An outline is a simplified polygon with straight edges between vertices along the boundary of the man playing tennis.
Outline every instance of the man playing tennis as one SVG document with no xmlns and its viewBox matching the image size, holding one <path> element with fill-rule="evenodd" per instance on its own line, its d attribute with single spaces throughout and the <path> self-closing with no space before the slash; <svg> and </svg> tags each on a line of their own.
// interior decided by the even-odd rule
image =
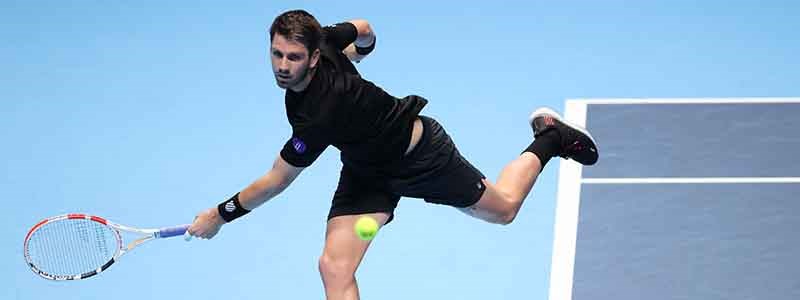
<svg viewBox="0 0 800 300">
<path fill-rule="evenodd" d="M 313 16 L 303 10 L 292 10 L 279 15 L 270 27 L 270 54 L 272 67 L 278 86 L 286 90 L 285 101 L 287 116 L 293 132 L 268 172 L 243 190 L 217 206 L 200 213 L 189 229 L 189 234 L 203 238 L 212 238 L 224 224 L 249 212 L 280 193 L 330 145 L 339 148 L 343 165 L 328 217 L 325 246 L 319 261 L 319 269 L 328 299 L 358 299 L 358 289 L 354 274 L 369 245 L 357 237 L 353 229 L 357 218 L 367 215 L 375 218 L 381 226 L 389 222 L 401 196 L 423 199 L 427 202 L 452 206 L 471 216 L 496 224 L 508 224 L 513 221 L 542 168 L 552 157 L 559 156 L 572 159 L 585 165 L 593 165 L 599 157 L 594 142 L 585 129 L 567 123 L 550 109 L 539 109 L 532 114 L 530 121 L 535 139 L 530 146 L 504 168 L 494 184 L 460 155 L 449 136 L 438 121 L 419 114 L 428 101 L 420 96 L 393 97 L 371 82 L 361 77 L 351 61 L 359 62 L 375 48 L 376 36 L 365 20 L 353 20 L 322 28 Z"/>
</svg>

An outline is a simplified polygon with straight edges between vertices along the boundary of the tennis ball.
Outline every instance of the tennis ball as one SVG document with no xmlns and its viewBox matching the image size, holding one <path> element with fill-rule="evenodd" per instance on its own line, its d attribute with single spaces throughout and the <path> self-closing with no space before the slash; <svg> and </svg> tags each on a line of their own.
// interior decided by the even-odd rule
<svg viewBox="0 0 800 300">
<path fill-rule="evenodd" d="M 368 241 L 374 238 L 379 228 L 378 222 L 374 218 L 367 216 L 363 216 L 358 219 L 355 224 L 354 228 L 357 235 L 361 240 Z"/>
</svg>

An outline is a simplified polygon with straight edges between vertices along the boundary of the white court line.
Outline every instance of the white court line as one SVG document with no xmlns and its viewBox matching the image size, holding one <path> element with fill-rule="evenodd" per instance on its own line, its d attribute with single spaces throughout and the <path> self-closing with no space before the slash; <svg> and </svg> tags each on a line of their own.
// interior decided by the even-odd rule
<svg viewBox="0 0 800 300">
<path fill-rule="evenodd" d="M 587 104 L 668 104 L 765 104 L 788 103 L 800 103 L 800 98 L 779 97 L 773 98 L 602 98 L 580 99 L 569 99 L 565 102 L 577 102 Z"/>
<path fill-rule="evenodd" d="M 580 197 L 582 170 L 582 166 L 572 161 L 560 160 L 554 230 L 554 236 L 549 289 L 549 300 L 567 300 L 572 299 L 572 293 L 577 232 L 580 202 Z M 577 125 L 585 126 L 586 120 L 587 104 L 578 102 L 566 102 L 564 118 Z"/>
<path fill-rule="evenodd" d="M 800 183 L 800 177 L 682 177 L 672 177 L 654 177 L 650 178 L 583 178 L 580 182 L 587 184 L 723 184 L 746 183 Z"/>
</svg>

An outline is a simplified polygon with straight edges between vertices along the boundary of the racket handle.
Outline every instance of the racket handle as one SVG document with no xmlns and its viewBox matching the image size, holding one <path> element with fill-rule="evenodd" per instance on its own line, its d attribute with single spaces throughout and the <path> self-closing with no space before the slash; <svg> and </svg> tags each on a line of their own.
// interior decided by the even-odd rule
<svg viewBox="0 0 800 300">
<path fill-rule="evenodd" d="M 192 239 L 192 236 L 187 230 L 184 234 L 184 240 L 188 242 L 189 241 Z"/>
<path fill-rule="evenodd" d="M 183 235 L 187 230 L 189 228 L 190 224 L 187 224 L 183 225 L 172 227 L 163 228 L 159 230 L 158 235 L 159 238 L 165 238 Z"/>
</svg>

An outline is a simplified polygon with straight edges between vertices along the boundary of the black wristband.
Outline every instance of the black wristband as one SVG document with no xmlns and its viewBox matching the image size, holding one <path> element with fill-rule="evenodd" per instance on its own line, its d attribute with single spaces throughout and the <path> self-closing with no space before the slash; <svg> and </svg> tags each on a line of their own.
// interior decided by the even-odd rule
<svg viewBox="0 0 800 300">
<path fill-rule="evenodd" d="M 245 215 L 250 212 L 250 211 L 242 207 L 239 201 L 239 193 L 236 193 L 233 197 L 221 203 L 217 206 L 219 215 L 227 222 L 230 222 L 240 217 Z"/>
<path fill-rule="evenodd" d="M 376 36 L 373 36 L 373 41 L 371 45 L 367 47 L 360 47 L 354 44 L 356 52 L 357 53 L 361 55 L 367 55 L 373 51 L 375 47 L 376 43 Z"/>
</svg>

